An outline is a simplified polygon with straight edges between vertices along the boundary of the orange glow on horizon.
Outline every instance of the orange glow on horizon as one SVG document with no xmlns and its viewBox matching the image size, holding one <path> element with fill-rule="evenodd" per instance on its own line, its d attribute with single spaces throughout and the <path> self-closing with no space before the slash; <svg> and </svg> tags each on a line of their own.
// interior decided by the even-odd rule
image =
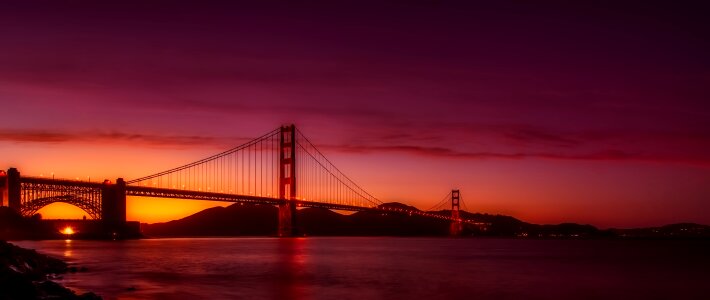
<svg viewBox="0 0 710 300">
<path fill-rule="evenodd" d="M 66 203 L 60 202 L 56 202 L 58 203 L 53 203 L 42 208 L 37 213 L 41 215 L 43 219 L 74 219 L 78 220 L 84 218 L 90 219 L 90 215 L 78 207 Z"/>
<path fill-rule="evenodd" d="M 229 202 L 221 202 L 194 200 L 173 199 L 165 198 L 137 197 L 127 197 L 127 219 L 138 221 L 145 223 L 154 223 L 171 221 L 183 218 L 199 212 L 206 209 L 219 206 L 225 207 L 234 204 Z"/>
</svg>

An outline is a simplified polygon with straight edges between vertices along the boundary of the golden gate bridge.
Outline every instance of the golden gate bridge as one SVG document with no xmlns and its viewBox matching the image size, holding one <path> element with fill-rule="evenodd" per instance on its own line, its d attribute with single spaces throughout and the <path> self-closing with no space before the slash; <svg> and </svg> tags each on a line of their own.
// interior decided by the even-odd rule
<svg viewBox="0 0 710 300">
<path fill-rule="evenodd" d="M 81 208 L 93 219 L 102 221 L 106 227 L 114 236 L 126 226 L 126 196 L 132 196 L 187 199 L 270 205 L 278 206 L 278 236 L 295 236 L 296 212 L 298 207 L 311 207 L 347 211 L 374 211 L 442 219 L 451 223 L 450 231 L 454 236 L 460 233 L 465 223 L 478 224 L 472 220 L 462 219 L 460 213 L 461 196 L 459 190 L 454 190 L 441 201 L 426 211 L 410 208 L 388 206 L 362 188 L 342 172 L 319 151 L 294 125 L 280 127 L 242 145 L 203 159 L 144 177 L 128 180 L 119 177 L 114 183 L 108 180 L 99 183 L 39 177 L 20 176 L 18 169 L 10 168 L 7 172 L 0 170 L 0 205 L 5 202 L 3 198 L 7 197 L 8 206 L 25 216 L 32 216 L 45 206 L 57 202 L 64 202 Z M 445 215 L 434 213 L 450 203 L 451 215 Z"/>
</svg>

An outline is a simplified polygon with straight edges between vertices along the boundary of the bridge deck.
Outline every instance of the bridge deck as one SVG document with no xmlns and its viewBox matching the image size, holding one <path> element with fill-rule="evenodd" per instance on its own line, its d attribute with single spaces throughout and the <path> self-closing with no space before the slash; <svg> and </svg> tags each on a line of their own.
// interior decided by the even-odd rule
<svg viewBox="0 0 710 300">
<path fill-rule="evenodd" d="M 57 179 L 48 178 L 42 177 L 30 177 L 24 176 L 20 178 L 20 182 L 25 183 L 38 184 L 53 185 L 57 186 L 74 187 L 99 188 L 100 188 L 104 185 L 102 183 L 94 182 L 90 182 L 77 180 Z"/>
<path fill-rule="evenodd" d="M 279 205 L 289 200 L 260 196 L 232 194 L 174 189 L 127 185 L 126 188 L 126 196 L 133 196 L 182 199 L 214 201 L 237 203 L 266 204 L 269 205 Z M 358 206 L 343 204 L 328 203 L 300 200 L 292 200 L 299 207 L 308 207 L 347 211 L 377 211 L 385 213 L 398 213 L 423 216 L 447 220 L 452 220 L 451 217 L 424 211 L 387 207 L 381 207 L 377 206 L 369 207 Z M 55 179 L 40 177 L 20 177 L 23 183 L 50 185 L 68 188 L 75 187 L 101 189 L 105 184 L 101 183 L 76 180 L 59 179 Z M 464 219 L 463 222 L 471 222 Z"/>
<path fill-rule="evenodd" d="M 130 196 L 155 197 L 164 198 L 189 199 L 241 203 L 266 204 L 278 205 L 286 202 L 287 200 L 276 198 L 248 195 L 244 195 L 197 191 L 136 186 L 135 186 L 126 186 L 126 194 Z M 357 211 L 376 210 L 376 207 L 364 207 L 342 204 L 337 204 L 314 202 L 302 200 L 294 200 L 293 202 L 299 207 L 313 207 L 349 211 Z"/>
</svg>

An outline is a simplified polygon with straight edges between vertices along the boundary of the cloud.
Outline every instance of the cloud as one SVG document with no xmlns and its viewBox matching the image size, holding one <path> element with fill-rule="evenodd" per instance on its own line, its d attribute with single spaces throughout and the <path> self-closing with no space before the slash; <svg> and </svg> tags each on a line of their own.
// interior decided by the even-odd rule
<svg viewBox="0 0 710 300">
<path fill-rule="evenodd" d="M 75 137 L 69 134 L 53 132 L 42 131 L 16 130 L 0 130 L 0 141 L 23 142 L 36 142 L 55 143 L 64 142 L 72 140 L 75 140 Z"/>
<path fill-rule="evenodd" d="M 710 166 L 710 157 L 689 157 L 681 155 L 666 155 L 610 149 L 575 153 L 535 151 L 521 152 L 491 151 L 467 152 L 441 147 L 427 147 L 406 145 L 386 146 L 365 146 L 343 145 L 330 145 L 321 148 L 331 149 L 337 151 L 353 153 L 398 153 L 445 158 L 464 159 L 505 159 L 509 160 L 530 159 L 571 160 L 596 161 L 629 161 L 646 162 L 677 163 L 706 166 Z"/>
<path fill-rule="evenodd" d="M 663 131 L 628 129 L 606 130 L 554 129 L 522 124 L 415 124 L 402 128 L 390 127 L 377 134 L 374 128 L 364 138 L 344 140 L 323 147 L 343 152 L 358 153 L 399 153 L 413 155 L 460 159 L 539 159 L 593 161 L 625 161 L 686 164 L 706 166 L 710 165 L 710 133 L 701 129 L 689 130 L 669 130 Z"/>
<path fill-rule="evenodd" d="M 577 138 L 571 137 L 568 135 L 550 132 L 545 132 L 540 130 L 529 128 L 520 128 L 520 129 L 503 132 L 503 136 L 510 140 L 525 143 L 535 143 L 565 147 L 572 147 L 581 145 L 583 143 Z"/>
<path fill-rule="evenodd" d="M 182 146 L 205 145 L 219 145 L 229 140 L 214 137 L 196 136 L 168 136 L 115 132 L 65 132 L 41 130 L 24 130 L 0 129 L 0 141 L 22 143 L 137 143 L 152 146 Z"/>
<path fill-rule="evenodd" d="M 500 159 L 509 160 L 532 159 L 595 161 L 626 161 L 687 164 L 699 166 L 710 166 L 708 135 L 702 132 L 675 134 L 668 133 L 600 132 L 575 132 L 565 133 L 522 125 L 482 126 L 475 129 L 471 127 L 452 135 L 434 135 L 442 128 L 434 127 L 427 131 L 420 131 L 416 134 L 391 128 L 378 131 L 373 127 L 355 134 L 363 138 L 336 142 L 326 136 L 316 147 L 325 150 L 344 153 L 397 153 L 438 158 L 461 159 Z M 83 132 L 17 129 L 0 129 L 0 142 L 29 143 L 98 143 L 135 144 L 150 147 L 208 147 L 223 150 L 248 142 L 255 137 L 230 137 L 191 135 L 161 135 L 113 131 L 107 132 L 91 131 Z"/>
</svg>

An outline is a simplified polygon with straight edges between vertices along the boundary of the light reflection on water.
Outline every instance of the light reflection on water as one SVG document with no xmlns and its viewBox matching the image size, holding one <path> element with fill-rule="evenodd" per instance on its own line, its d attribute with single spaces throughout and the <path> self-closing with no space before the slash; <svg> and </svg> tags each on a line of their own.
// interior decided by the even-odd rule
<svg viewBox="0 0 710 300">
<path fill-rule="evenodd" d="M 310 238 L 204 238 L 119 241 L 22 241 L 15 244 L 56 256 L 89 268 L 89 272 L 65 275 L 62 283 L 79 291 L 93 291 L 107 299 L 427 299 L 559 299 L 699 298 L 709 293 L 710 241 L 617 241 L 414 238 Z"/>
<path fill-rule="evenodd" d="M 72 240 L 68 239 L 66 240 L 65 241 L 65 249 L 63 254 L 64 258 L 70 258 L 72 255 L 71 244 Z"/>
</svg>

